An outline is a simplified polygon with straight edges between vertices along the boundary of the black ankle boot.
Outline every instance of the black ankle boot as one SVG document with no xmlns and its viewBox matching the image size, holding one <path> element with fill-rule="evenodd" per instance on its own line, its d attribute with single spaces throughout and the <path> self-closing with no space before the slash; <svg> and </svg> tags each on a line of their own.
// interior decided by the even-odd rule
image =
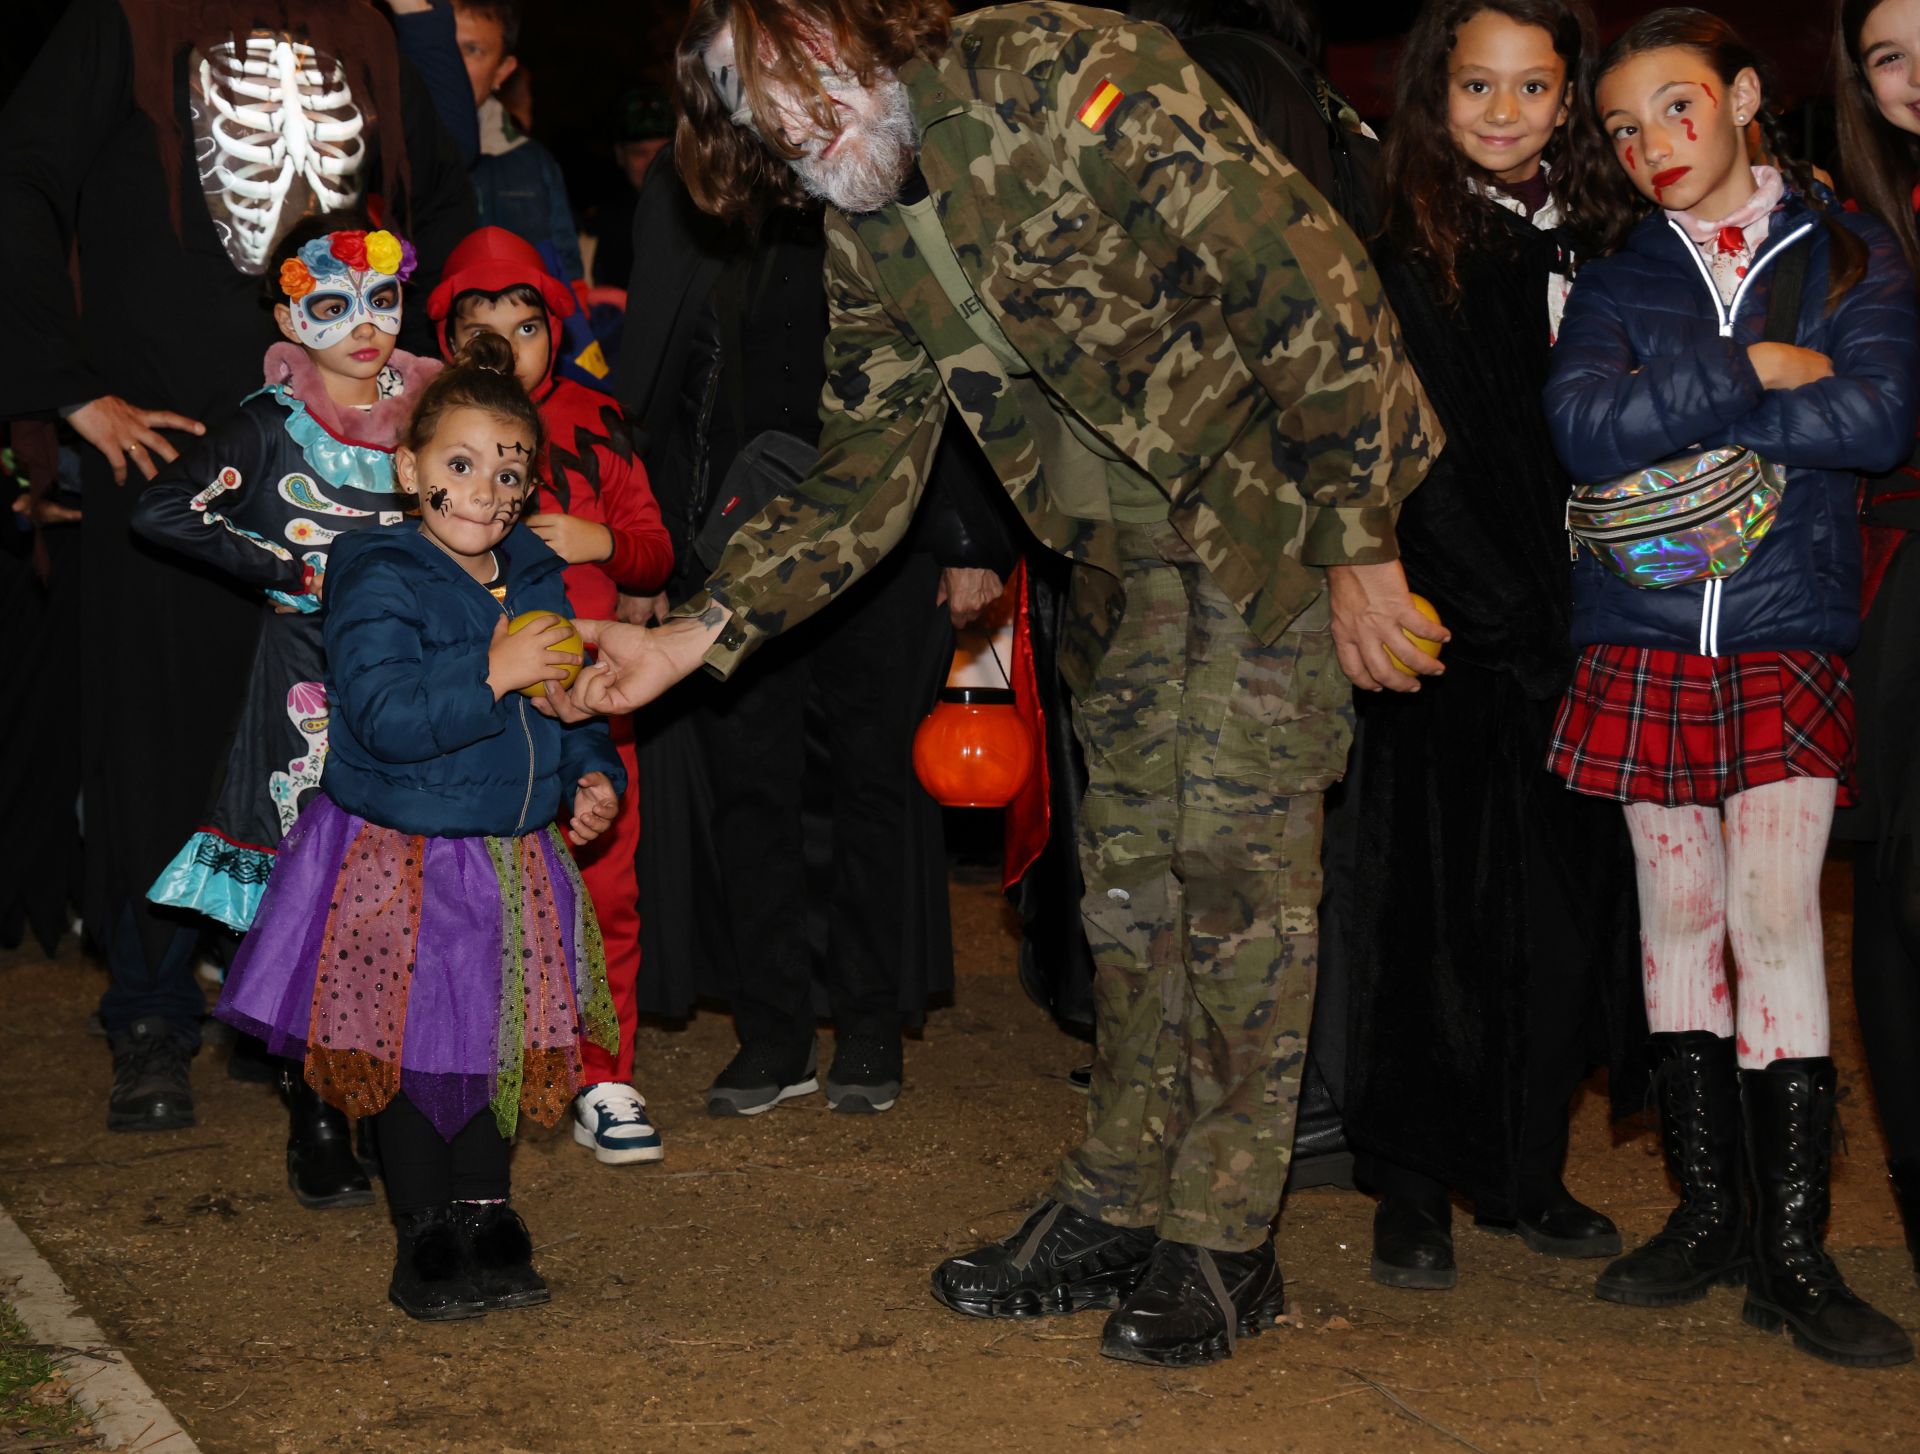
<svg viewBox="0 0 1920 1454">
<path fill-rule="evenodd" d="M 1071 1313 L 1094 1307 L 1114 1308 L 1136 1285 L 1158 1238 L 1152 1230 L 1112 1226 L 1049 1199 L 1036 1209 L 1010 1238 L 944 1262 L 932 1273 L 932 1296 L 954 1311 L 977 1317 L 1018 1318 Z"/>
<path fill-rule="evenodd" d="M 1700 1031 L 1655 1033 L 1651 1037 L 1666 1167 L 1681 1187 L 1681 1202 L 1658 1233 L 1645 1244 L 1609 1265 L 1596 1280 L 1595 1293 L 1602 1299 L 1635 1306 L 1664 1307 L 1700 1301 L 1714 1285 L 1736 1285 L 1746 1277 L 1748 1254 L 1742 1199 L 1740 1083 L 1733 1041 Z"/>
<path fill-rule="evenodd" d="M 1608 1216 L 1574 1198 L 1556 1175 L 1531 1191 L 1522 1191 L 1520 1214 L 1514 1229 L 1529 1249 L 1541 1255 L 1572 1259 L 1586 1259 L 1617 1256 L 1623 1247 L 1617 1227 Z"/>
<path fill-rule="evenodd" d="M 462 1243 L 468 1269 L 488 1310 L 543 1305 L 551 1300 L 550 1287 L 532 1266 L 533 1245 L 524 1221 L 508 1203 L 455 1202 L 452 1207 L 452 1217 Z"/>
<path fill-rule="evenodd" d="M 1375 1282 L 1391 1287 L 1420 1290 L 1446 1290 L 1456 1286 L 1457 1276 L 1451 1227 L 1451 1206 L 1444 1192 L 1429 1198 L 1400 1193 L 1383 1194 L 1375 1212 L 1370 1275 Z"/>
<path fill-rule="evenodd" d="M 462 1239 L 446 1205 L 396 1215 L 397 1255 L 389 1290 L 389 1300 L 410 1316 L 423 1321 L 455 1320 L 481 1316 L 487 1306 L 469 1270 Z"/>
<path fill-rule="evenodd" d="M 1284 1286 L 1270 1239 L 1250 1252 L 1228 1253 L 1167 1240 L 1158 1242 L 1140 1283 L 1103 1327 L 1101 1354 L 1124 1361 L 1180 1366 L 1211 1363 L 1233 1355 L 1238 1338 L 1272 1325 L 1284 1312 Z"/>
<path fill-rule="evenodd" d="M 301 1206 L 313 1210 L 371 1205 L 373 1194 L 367 1175 L 353 1153 L 351 1130 L 344 1114 L 328 1104 L 305 1082 L 300 1065 L 282 1061 L 278 1085 L 290 1119 L 286 1158 L 289 1184 Z"/>
<path fill-rule="evenodd" d="M 1889 1163 L 1889 1176 L 1904 1227 L 1909 1256 L 1913 1264 L 1916 1283 L 1920 1285 L 1920 1157 L 1897 1159 Z"/>
<path fill-rule="evenodd" d="M 1913 1345 L 1899 1326 L 1850 1291 L 1822 1243 L 1830 1206 L 1830 1161 L 1837 1072 L 1831 1058 L 1778 1060 L 1764 1069 L 1740 1072 L 1746 1141 L 1754 1193 L 1753 1255 L 1743 1316 L 1749 1324 L 1773 1333 L 1787 1326 L 1797 1347 L 1829 1362 L 1858 1368 L 1901 1364 L 1913 1358 Z"/>
</svg>

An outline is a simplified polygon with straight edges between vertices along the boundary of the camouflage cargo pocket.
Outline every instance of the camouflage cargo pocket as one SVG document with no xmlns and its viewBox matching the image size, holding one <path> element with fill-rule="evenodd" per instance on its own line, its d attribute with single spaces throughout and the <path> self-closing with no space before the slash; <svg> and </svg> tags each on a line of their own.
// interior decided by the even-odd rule
<svg viewBox="0 0 1920 1454">
<path fill-rule="evenodd" d="M 993 248 L 989 263 L 995 280 L 989 285 L 1009 318 L 1048 318 L 1081 349 L 1121 355 L 1158 336 L 1173 318 L 1201 301 L 1164 290 L 1134 239 L 1083 194 L 1068 189 L 1045 209 L 1012 228 Z"/>
<path fill-rule="evenodd" d="M 1241 659 L 1220 720 L 1211 773 L 1193 774 L 1219 783 L 1217 808 L 1256 807 L 1259 799 L 1322 791 L 1344 774 L 1353 721 L 1350 684 L 1338 662 L 1331 631 L 1329 599 L 1324 592 L 1273 645 L 1248 651 Z"/>
</svg>

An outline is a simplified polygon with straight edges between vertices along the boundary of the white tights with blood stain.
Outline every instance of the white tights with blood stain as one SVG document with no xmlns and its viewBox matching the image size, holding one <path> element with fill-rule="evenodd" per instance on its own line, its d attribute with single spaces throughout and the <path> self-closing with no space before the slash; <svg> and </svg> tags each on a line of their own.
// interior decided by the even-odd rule
<svg viewBox="0 0 1920 1454">
<path fill-rule="evenodd" d="M 1722 1037 L 1736 1034 L 1740 1066 L 1758 1069 L 1778 1059 L 1826 1056 L 1830 1042 L 1818 880 L 1835 808 L 1837 785 L 1833 779 L 1800 777 L 1759 787 L 1728 798 L 1722 808 L 1629 803 L 1625 810 L 1635 852 L 1642 932 L 1644 994 L 1650 1029 L 1656 1032 L 1708 1031 Z M 1732 939 L 1735 984 L 1729 983 L 1724 944 Z"/>
</svg>

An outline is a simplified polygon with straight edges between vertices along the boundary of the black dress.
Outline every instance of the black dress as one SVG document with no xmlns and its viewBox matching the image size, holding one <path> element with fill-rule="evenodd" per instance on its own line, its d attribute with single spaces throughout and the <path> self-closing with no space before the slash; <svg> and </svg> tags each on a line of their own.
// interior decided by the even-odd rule
<svg viewBox="0 0 1920 1454">
<path fill-rule="evenodd" d="M 154 124 L 135 103 L 136 58 L 126 13 L 116 0 L 74 0 L 0 114 L 0 269 L 13 281 L 10 345 L 0 353 L 0 417 L 44 415 L 112 393 L 134 405 L 214 419 L 257 383 L 260 356 L 275 336 L 260 281 L 232 264 L 200 192 L 189 127 L 182 132 L 179 195 L 169 197 Z M 101 1011 L 111 1033 L 149 1014 L 166 1017 L 182 1034 L 195 1034 L 204 1003 L 191 974 L 193 924 L 148 914 L 142 895 L 199 819 L 240 701 L 259 621 L 250 601 L 212 571 L 190 570 L 130 537 L 130 516 L 144 481 L 136 470 L 118 487 L 98 451 L 82 447 L 84 607 L 78 625 L 85 672 L 80 727 L 86 835 L 84 916 L 90 935 L 106 952 L 114 981 Z M 451 245 L 473 227 L 473 198 L 460 158 L 410 69 L 400 63 L 400 107 L 407 151 L 404 190 L 383 198 L 387 215 L 415 244 L 421 264 L 408 287 L 409 300 L 424 300 Z M 187 114 L 187 55 L 199 37 L 182 37 L 177 53 L 176 111 Z M 369 144 L 366 175 L 383 176 L 377 135 Z M 423 308 L 409 308 L 410 321 L 431 353 Z M 233 23 L 247 30 L 254 12 L 235 4 Z M 13 837 L 31 842 L 32 825 L 15 824 Z"/>
<path fill-rule="evenodd" d="M 1430 598 L 1452 633 L 1445 676 L 1413 694 L 1364 693 L 1351 780 L 1340 809 L 1355 839 L 1352 899 L 1335 918 L 1350 1000 L 1345 1112 L 1348 1136 L 1361 1150 L 1475 1198 L 1483 1215 L 1510 1217 L 1522 1171 L 1558 1172 L 1569 1095 L 1592 1062 L 1611 1065 L 1616 1106 L 1638 1107 L 1645 1085 L 1631 1068 L 1644 1044 L 1632 863 L 1618 806 L 1570 793 L 1543 767 L 1552 721 L 1575 658 L 1568 637 L 1571 571 L 1562 515 L 1569 482 L 1552 449 L 1539 399 L 1548 373 L 1550 280 L 1570 267 L 1555 238 L 1488 200 L 1500 244 L 1460 259 L 1461 305 L 1445 307 L 1425 266 L 1383 246 L 1375 258 L 1410 355 L 1448 434 L 1444 452 L 1402 510 L 1397 535 L 1411 589 Z"/>
</svg>

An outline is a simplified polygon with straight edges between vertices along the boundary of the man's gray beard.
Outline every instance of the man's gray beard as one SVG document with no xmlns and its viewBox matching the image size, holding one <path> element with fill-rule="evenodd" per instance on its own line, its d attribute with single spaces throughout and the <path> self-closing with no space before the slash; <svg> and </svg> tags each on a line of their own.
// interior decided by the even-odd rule
<svg viewBox="0 0 1920 1454">
<path fill-rule="evenodd" d="M 919 137 L 908 94 L 897 76 L 889 76 L 876 83 L 874 93 L 880 105 L 851 141 L 858 145 L 843 145 L 842 152 L 823 162 L 808 154 L 790 162 L 805 192 L 844 211 L 857 214 L 875 212 L 895 200 L 916 155 Z"/>
</svg>

